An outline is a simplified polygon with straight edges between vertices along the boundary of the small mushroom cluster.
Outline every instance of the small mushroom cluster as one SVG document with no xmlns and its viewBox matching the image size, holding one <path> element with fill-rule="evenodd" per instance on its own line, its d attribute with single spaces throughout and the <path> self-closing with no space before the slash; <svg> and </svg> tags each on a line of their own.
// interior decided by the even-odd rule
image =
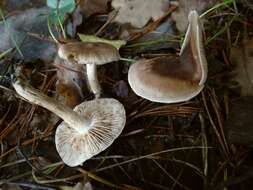
<svg viewBox="0 0 253 190">
<path fill-rule="evenodd" d="M 125 126 L 126 116 L 124 107 L 118 100 L 111 98 L 99 98 L 102 91 L 97 78 L 96 65 L 101 65 L 110 62 L 118 60 L 120 57 L 117 49 L 110 45 L 105 43 L 92 43 L 77 42 L 60 45 L 58 52 L 59 57 L 72 63 L 81 64 L 86 64 L 88 82 L 92 91 L 96 95 L 96 99 L 84 102 L 76 106 L 73 110 L 70 108 L 45 95 L 38 90 L 29 85 L 22 73 L 22 67 L 17 67 L 16 72 L 17 80 L 12 84 L 18 94 L 30 102 L 41 106 L 49 110 L 59 116 L 64 121 L 56 128 L 55 139 L 56 148 L 64 163 L 73 167 L 81 164 L 88 159 L 104 150 L 112 144 L 115 139 L 119 136 Z"/>
<path fill-rule="evenodd" d="M 98 81 L 96 65 L 102 65 L 110 62 L 119 60 L 120 56 L 117 49 L 111 45 L 99 42 L 73 42 L 59 45 L 58 54 L 60 58 L 65 60 L 74 64 L 85 64 L 88 82 L 91 90 L 94 94 L 96 98 L 93 100 L 84 102 L 76 106 L 73 110 L 70 108 L 45 95 L 38 90 L 29 85 L 22 73 L 22 68 L 18 67 L 16 71 L 17 78 L 13 85 L 17 93 L 28 101 L 41 106 L 49 110 L 59 116 L 63 121 L 57 128 L 55 136 L 55 141 L 57 150 L 60 156 L 65 163 L 70 166 L 76 166 L 81 164 L 88 159 L 109 147 L 120 134 L 125 126 L 126 118 L 125 110 L 122 104 L 118 101 L 112 98 L 100 98 L 101 92 L 101 88 Z M 179 57 L 173 57 L 165 56 L 137 62 L 130 67 L 128 75 L 129 83 L 135 93 L 140 96 L 152 101 L 166 103 L 172 103 L 186 101 L 194 97 L 203 89 L 207 76 L 207 63 L 203 48 L 203 32 L 199 17 L 196 11 L 191 11 L 189 15 L 189 24 L 181 50 Z"/>
</svg>

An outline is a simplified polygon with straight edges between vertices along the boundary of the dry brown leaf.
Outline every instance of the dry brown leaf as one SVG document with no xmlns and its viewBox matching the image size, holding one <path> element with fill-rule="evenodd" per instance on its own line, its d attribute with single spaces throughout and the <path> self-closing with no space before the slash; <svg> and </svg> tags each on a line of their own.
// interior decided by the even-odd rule
<svg viewBox="0 0 253 190">
<path fill-rule="evenodd" d="M 82 97 L 79 90 L 71 83 L 66 84 L 61 81 L 58 81 L 57 85 L 56 83 L 56 89 L 57 93 L 63 97 L 64 101 L 63 103 L 69 107 L 74 108 L 74 107 L 82 102 Z"/>
<path fill-rule="evenodd" d="M 18 11 L 18 10 L 23 11 L 30 8 L 41 7 L 44 5 L 45 5 L 45 0 L 22 0 L 24 1 L 18 0 L 0 0 L 0 8 L 1 6 L 3 10 L 7 12 Z"/>
<path fill-rule="evenodd" d="M 107 6 L 108 0 L 82 0 L 80 1 L 80 5 L 81 9 L 85 12 L 85 14 L 87 17 L 92 15 L 94 14 L 98 14 L 107 13 L 108 6 L 107 8 Z"/>
<path fill-rule="evenodd" d="M 115 22 L 118 22 L 123 24 L 128 23 L 130 23 L 133 27 L 140 28 L 141 28 L 147 24 L 147 23 L 150 19 L 155 20 L 159 19 L 168 9 L 169 7 L 169 0 L 117 0 L 113 0 L 111 4 L 114 9 L 119 11 L 118 12 L 118 13 L 114 19 Z"/>
<path fill-rule="evenodd" d="M 60 97 L 58 98 L 62 99 L 63 103 L 68 106 L 72 108 L 79 104 L 83 101 L 83 94 L 82 89 L 84 89 L 85 84 L 84 77 L 82 72 L 84 69 L 83 65 L 77 65 L 69 64 L 65 62 L 57 57 L 56 56 L 55 65 L 57 68 L 57 77 L 58 79 L 56 85 L 56 90 Z"/>
<path fill-rule="evenodd" d="M 240 84 L 241 88 L 241 95 L 244 96 L 253 96 L 253 38 L 249 39 L 244 40 L 244 43 L 240 46 L 242 47 L 233 47 L 231 50 L 231 54 L 230 58 L 232 63 L 236 65 L 235 72 L 236 73 L 235 80 Z"/>
<path fill-rule="evenodd" d="M 188 24 L 188 15 L 191 10 L 196 10 L 199 12 L 201 12 L 207 8 L 213 5 L 218 1 L 216 0 L 179 0 L 178 9 L 178 10 L 171 14 L 172 19 L 176 22 L 176 25 L 177 29 L 181 32 L 185 32 Z"/>
</svg>

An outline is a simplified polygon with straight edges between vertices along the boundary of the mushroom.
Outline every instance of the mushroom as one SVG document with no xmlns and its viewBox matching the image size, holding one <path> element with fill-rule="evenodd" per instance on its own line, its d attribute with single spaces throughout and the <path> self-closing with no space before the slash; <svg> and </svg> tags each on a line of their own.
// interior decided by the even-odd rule
<svg viewBox="0 0 253 190">
<path fill-rule="evenodd" d="M 15 82 L 13 82 L 13 86 L 18 94 L 30 102 L 41 106 L 49 110 L 64 120 L 57 128 L 55 136 L 56 149 L 64 162 L 68 165 L 73 167 L 81 164 L 88 159 L 104 150 L 111 145 L 116 138 L 120 135 L 124 127 L 126 119 L 125 111 L 123 105 L 118 101 L 114 99 L 108 98 L 97 99 L 90 101 L 84 102 L 76 106 L 73 110 L 70 108 L 45 95 L 28 84 L 21 72 L 21 68 L 19 66 L 16 70 L 17 77 Z"/>
<path fill-rule="evenodd" d="M 139 61 L 131 66 L 128 73 L 128 80 L 131 87 L 136 94 L 151 101 L 165 103 L 173 103 L 186 101 L 196 96 L 203 89 L 207 76 L 207 63 L 203 46 L 203 31 L 197 11 L 191 11 L 188 16 L 189 22 L 188 28 L 185 37 L 180 53 L 179 57 L 168 56 L 164 56 L 142 61 Z"/>
<path fill-rule="evenodd" d="M 120 56 L 118 50 L 113 46 L 109 44 L 101 42 L 70 42 L 72 43 L 62 44 L 59 46 L 58 53 L 59 57 L 70 62 L 80 64 L 86 64 L 86 70 L 88 82 L 91 90 L 95 95 L 97 99 L 101 94 L 101 87 L 98 81 L 97 76 L 97 72 L 96 65 L 102 65 L 110 62 L 119 60 Z"/>
</svg>

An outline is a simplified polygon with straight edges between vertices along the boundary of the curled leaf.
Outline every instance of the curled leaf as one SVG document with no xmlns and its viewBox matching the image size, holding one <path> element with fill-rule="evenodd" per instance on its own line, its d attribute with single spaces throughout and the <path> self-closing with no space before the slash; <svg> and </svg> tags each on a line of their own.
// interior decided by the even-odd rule
<svg viewBox="0 0 253 190">
<path fill-rule="evenodd" d="M 92 35 L 90 35 L 78 34 L 78 35 L 81 40 L 81 41 L 86 42 L 101 42 L 109 44 L 113 46 L 118 49 L 120 49 L 120 47 L 125 45 L 126 43 L 126 41 L 122 40 L 109 40 L 102 38 Z"/>
</svg>

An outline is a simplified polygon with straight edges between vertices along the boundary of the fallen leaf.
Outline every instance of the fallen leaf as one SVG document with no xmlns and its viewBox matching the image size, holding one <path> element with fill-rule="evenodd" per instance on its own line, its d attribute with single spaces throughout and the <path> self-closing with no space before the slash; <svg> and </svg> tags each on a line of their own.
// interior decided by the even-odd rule
<svg viewBox="0 0 253 190">
<path fill-rule="evenodd" d="M 118 13 L 114 19 L 115 22 L 118 22 L 123 24 L 130 23 L 133 27 L 140 28 L 141 28 L 146 25 L 149 20 L 156 20 L 158 19 L 168 10 L 169 6 L 169 0 L 155 0 L 157 1 L 151 0 L 113 0 L 111 4 L 114 9 L 119 11 L 118 12 Z"/>
<path fill-rule="evenodd" d="M 9 12 L 18 11 L 23 11 L 30 8 L 34 8 L 43 7 L 41 6 L 45 5 L 45 0 L 14 0 L 0 0 L 0 8 L 2 5 L 3 10 L 9 13 Z"/>
<path fill-rule="evenodd" d="M 44 60 L 42 61 L 48 62 L 52 61 L 54 57 L 56 52 L 56 48 L 53 42 L 48 41 L 50 35 L 48 31 L 47 24 L 47 17 L 44 15 L 49 13 L 49 9 L 45 7 L 37 9 L 37 8 L 28 9 L 18 14 L 11 16 L 7 18 L 5 23 L 3 22 L 0 23 L 0 52 L 3 52 L 10 48 L 15 48 L 15 42 L 24 56 L 22 58 L 17 52 L 15 55 L 16 58 L 25 60 L 26 61 L 33 61 L 39 59 Z"/>
<path fill-rule="evenodd" d="M 240 84 L 241 90 L 241 95 L 244 96 L 249 96 L 249 95 L 253 96 L 253 38 L 249 39 L 245 39 L 243 44 L 239 47 L 233 47 L 231 50 L 230 61 L 231 59 L 232 64 L 235 64 L 235 80 Z"/>
<path fill-rule="evenodd" d="M 73 13 L 72 13 L 71 17 L 72 18 L 67 20 L 67 24 L 66 31 L 69 36 L 71 36 L 71 38 L 75 38 L 76 34 L 76 30 L 78 26 L 82 24 L 83 20 L 83 17 L 80 7 L 77 7 Z"/>
<path fill-rule="evenodd" d="M 129 91 L 128 86 L 126 82 L 122 80 L 119 81 L 114 85 L 113 90 L 115 93 L 117 97 L 126 98 L 128 95 Z"/>
<path fill-rule="evenodd" d="M 63 22 L 65 14 L 70 13 L 72 13 L 74 10 L 76 5 L 74 0 L 47 0 L 47 6 L 51 9 L 50 18 L 54 23 Z"/>
<path fill-rule="evenodd" d="M 87 17 L 88 17 L 94 14 L 98 14 L 107 13 L 108 6 L 107 8 L 107 6 L 108 0 L 81 0 L 80 2 L 80 6 L 81 8 L 84 12 Z"/>
<path fill-rule="evenodd" d="M 57 9 L 60 10 L 65 8 L 71 5 L 72 8 L 72 4 L 75 4 L 75 1 L 73 0 L 47 0 L 47 6 L 53 9 Z"/>
<path fill-rule="evenodd" d="M 63 104 L 71 108 L 75 108 L 74 107 L 82 102 L 82 94 L 81 94 L 79 89 L 72 84 L 74 83 L 64 83 L 63 81 L 59 80 L 58 81 L 56 85 L 56 89 L 57 93 L 63 97 Z"/>
<path fill-rule="evenodd" d="M 175 43 L 173 40 L 173 36 L 177 35 L 176 34 L 176 32 L 173 26 L 175 26 L 174 25 L 173 21 L 169 18 L 163 22 L 154 30 L 147 33 L 133 41 L 132 41 L 130 45 L 129 43 L 127 47 L 138 47 L 135 51 L 139 53 L 139 52 L 156 50 L 172 48 L 178 48 L 178 43 Z"/>
<path fill-rule="evenodd" d="M 172 13 L 171 18 L 176 22 L 176 26 L 179 31 L 181 32 L 185 32 L 187 28 L 188 22 L 188 17 L 189 13 L 191 10 L 195 10 L 199 12 L 199 13 L 206 9 L 207 8 L 213 5 L 218 1 L 216 0 L 179 0 L 178 6 L 178 10 Z"/>
<path fill-rule="evenodd" d="M 102 38 L 92 35 L 90 35 L 78 34 L 78 35 L 81 40 L 81 41 L 86 42 L 101 42 L 109 44 L 113 46 L 118 49 L 120 49 L 120 47 L 125 45 L 126 43 L 126 41 L 122 40 L 109 40 Z"/>
<path fill-rule="evenodd" d="M 85 82 L 84 77 L 82 71 L 84 70 L 83 65 L 75 65 L 66 63 L 57 56 L 55 59 L 55 65 L 57 68 L 57 78 L 56 89 L 57 93 L 60 97 L 59 98 L 64 104 L 72 108 L 79 104 L 83 101 L 83 91 L 82 91 L 85 87 Z"/>
</svg>

